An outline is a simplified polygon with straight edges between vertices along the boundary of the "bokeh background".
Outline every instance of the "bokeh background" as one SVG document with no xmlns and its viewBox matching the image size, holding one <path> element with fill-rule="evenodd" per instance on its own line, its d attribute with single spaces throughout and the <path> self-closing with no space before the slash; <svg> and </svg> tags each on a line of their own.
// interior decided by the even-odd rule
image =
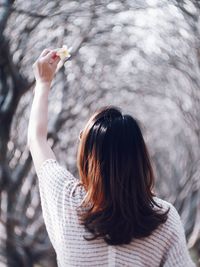
<svg viewBox="0 0 200 267">
<path fill-rule="evenodd" d="M 91 114 L 99 107 L 112 104 L 121 107 L 125 113 L 129 113 L 140 120 L 143 126 L 143 132 L 151 154 L 156 174 L 156 189 L 157 195 L 174 204 L 182 218 L 191 255 L 198 267 L 200 256 L 200 2 L 196 0 L 128 0 L 115 1 L 103 0 L 83 0 L 77 1 L 59 0 L 0 0 L 0 266 L 19 267 L 56 267 L 55 255 L 47 235 L 42 216 L 38 188 L 38 182 L 26 144 L 27 126 L 33 95 L 34 81 L 32 65 L 44 48 L 57 48 L 64 44 L 72 48 L 71 59 L 64 64 L 57 74 L 50 93 L 49 120 L 49 141 L 52 145 L 59 161 L 77 176 L 76 157 L 79 133 Z"/>
</svg>

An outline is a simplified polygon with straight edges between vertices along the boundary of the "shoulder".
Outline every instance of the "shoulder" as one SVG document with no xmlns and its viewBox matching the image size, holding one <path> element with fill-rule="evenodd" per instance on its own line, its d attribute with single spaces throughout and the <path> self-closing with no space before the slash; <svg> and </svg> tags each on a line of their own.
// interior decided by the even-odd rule
<svg viewBox="0 0 200 267">
<path fill-rule="evenodd" d="M 79 206 L 86 193 L 83 186 L 81 185 L 80 180 L 73 175 L 66 167 L 61 164 L 55 159 L 51 159 L 49 158 L 43 162 L 38 172 L 39 186 L 40 194 L 42 199 L 48 199 L 47 203 L 52 203 L 52 199 L 56 205 L 61 207 L 63 202 L 68 207 L 72 207 Z"/>
<path fill-rule="evenodd" d="M 159 234 L 166 237 L 166 242 L 165 251 L 163 257 L 163 262 L 164 266 L 168 267 L 169 266 L 181 266 L 194 267 L 195 265 L 191 259 L 187 246 L 187 244 L 184 227 L 179 214 L 174 205 L 164 200 L 157 198 L 153 199 L 165 210 L 169 209 L 168 216 L 168 217 L 165 223 L 159 227 Z"/>
<path fill-rule="evenodd" d="M 155 202 L 161 207 L 159 208 L 157 207 L 155 208 L 161 211 L 165 211 L 169 210 L 168 214 L 167 215 L 167 219 L 162 228 L 166 231 L 170 233 L 172 234 L 170 235 L 176 236 L 184 233 L 183 222 L 182 224 L 181 218 L 177 210 L 173 204 L 167 201 L 157 197 L 154 197 Z"/>
<path fill-rule="evenodd" d="M 155 206 L 155 209 L 161 210 L 165 211 L 169 209 L 169 216 L 173 218 L 174 217 L 178 217 L 176 216 L 180 217 L 177 210 L 173 204 L 167 201 L 157 197 L 154 197 L 153 199 L 159 206 L 160 207 Z"/>
</svg>

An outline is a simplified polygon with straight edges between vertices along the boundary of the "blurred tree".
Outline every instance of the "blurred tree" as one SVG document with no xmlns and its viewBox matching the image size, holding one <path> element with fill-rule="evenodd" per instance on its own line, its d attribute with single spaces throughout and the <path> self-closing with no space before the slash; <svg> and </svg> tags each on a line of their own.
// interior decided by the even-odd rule
<svg viewBox="0 0 200 267">
<path fill-rule="evenodd" d="M 75 163 L 78 133 L 89 115 L 100 106 L 108 104 L 115 104 L 139 118 L 146 126 L 144 130 L 158 177 L 156 185 L 159 195 L 174 203 L 183 219 L 190 247 L 200 256 L 200 187 L 199 170 L 200 157 L 199 153 L 200 129 L 199 110 L 200 96 L 199 92 L 200 78 L 199 72 L 200 62 L 199 41 L 200 37 L 199 24 L 200 5 L 198 1 L 190 0 L 167 0 L 159 1 L 153 0 L 98 1 L 88 0 L 80 1 L 25 1 L 19 0 L 13 1 L 5 0 L 0 6 L 0 153 L 0 241 L 0 261 L 6 262 L 6 266 L 33 266 L 37 264 L 44 266 L 56 266 L 55 255 L 48 238 L 42 218 L 37 181 L 32 165 L 31 158 L 26 147 L 26 131 L 32 95 L 31 89 L 34 84 L 31 67 L 34 61 L 46 46 L 60 47 L 64 44 L 73 45 L 72 60 L 67 62 L 57 74 L 50 97 L 49 139 L 60 162 L 67 165 L 70 171 L 77 175 Z"/>
<path fill-rule="evenodd" d="M 18 105 L 21 98 L 31 87 L 33 85 L 33 81 L 29 81 L 20 71 L 20 59 L 18 62 L 14 62 L 12 54 L 10 50 L 10 41 L 11 41 L 5 33 L 8 20 L 13 10 L 14 1 L 5 1 L 5 3 L 1 5 L 0 24 L 0 126 L 0 197 L 1 204 L 0 217 L 2 225 L 1 232 L 1 260 L 6 262 L 7 266 L 31 266 L 40 259 L 43 259 L 45 254 L 52 250 L 50 244 L 45 235 L 45 229 L 43 223 L 38 225 L 32 236 L 30 230 L 26 229 L 30 226 L 32 222 L 37 222 L 38 218 L 38 213 L 36 209 L 35 212 L 36 216 L 28 220 L 24 220 L 24 213 L 26 210 L 29 203 L 31 192 L 31 186 L 28 190 L 26 196 L 20 203 L 21 207 L 17 211 L 17 201 L 24 177 L 26 177 L 31 168 L 31 158 L 28 153 L 23 165 L 18 163 L 15 169 L 11 169 L 9 165 L 10 156 L 7 152 L 9 145 L 11 125 Z M 30 176 L 30 186 L 36 182 Z"/>
<path fill-rule="evenodd" d="M 185 121 L 188 126 L 192 131 L 193 136 L 195 136 L 197 141 L 197 145 L 200 146 L 200 26 L 200 2 L 195 0 L 191 1 L 180 0 L 176 0 L 176 6 L 179 8 L 183 15 L 185 20 L 189 26 L 189 30 L 194 37 L 192 44 L 192 47 L 194 50 L 195 59 L 192 63 L 190 60 L 190 70 L 187 70 L 189 66 L 185 64 L 186 62 L 185 58 L 187 55 L 183 56 L 181 60 L 174 60 L 172 63 L 176 68 L 179 71 L 183 74 L 188 82 L 192 85 L 187 91 L 185 97 L 184 95 L 176 97 L 174 99 Z M 189 224 L 187 229 L 190 233 L 189 243 L 189 247 L 195 247 L 200 254 L 200 188 L 199 184 L 200 166 L 200 154 L 198 149 L 197 156 L 191 153 L 190 158 L 190 164 L 188 161 L 188 166 L 186 174 L 187 178 L 184 183 L 180 185 L 179 194 L 179 198 L 177 198 L 177 206 L 179 206 L 179 210 L 183 213 L 184 210 L 189 209 L 190 211 L 188 221 L 191 222 L 190 218 L 192 218 L 193 223 Z M 184 98 L 187 98 L 187 101 L 190 102 L 189 106 L 184 104 Z"/>
</svg>

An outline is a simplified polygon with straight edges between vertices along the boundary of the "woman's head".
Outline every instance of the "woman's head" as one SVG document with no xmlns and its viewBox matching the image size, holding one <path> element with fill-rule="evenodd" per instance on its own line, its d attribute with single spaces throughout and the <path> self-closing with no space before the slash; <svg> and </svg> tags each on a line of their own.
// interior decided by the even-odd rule
<svg viewBox="0 0 200 267">
<path fill-rule="evenodd" d="M 82 133 L 78 151 L 78 165 L 81 181 L 87 192 L 85 204 L 91 204 L 90 210 L 82 216 L 86 228 L 92 233 L 94 238 L 101 235 L 108 244 L 118 244 L 129 243 L 132 237 L 140 237 L 149 235 L 151 231 L 157 227 L 160 221 L 155 219 L 150 222 L 155 215 L 152 208 L 154 203 L 152 190 L 154 182 L 153 172 L 148 152 L 138 123 L 131 115 L 123 115 L 119 109 L 114 107 L 106 107 L 99 110 L 91 117 Z M 146 223 L 141 224 L 145 218 Z"/>
</svg>

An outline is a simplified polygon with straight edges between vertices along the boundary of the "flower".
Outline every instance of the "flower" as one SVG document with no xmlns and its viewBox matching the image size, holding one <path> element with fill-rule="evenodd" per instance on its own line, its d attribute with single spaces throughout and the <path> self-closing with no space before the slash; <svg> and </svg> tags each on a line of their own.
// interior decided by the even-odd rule
<svg viewBox="0 0 200 267">
<path fill-rule="evenodd" d="M 62 60 L 68 59 L 71 55 L 70 56 L 69 51 L 66 45 L 63 45 L 63 47 L 58 49 L 56 53 L 56 55 L 60 57 L 61 61 Z"/>
</svg>

